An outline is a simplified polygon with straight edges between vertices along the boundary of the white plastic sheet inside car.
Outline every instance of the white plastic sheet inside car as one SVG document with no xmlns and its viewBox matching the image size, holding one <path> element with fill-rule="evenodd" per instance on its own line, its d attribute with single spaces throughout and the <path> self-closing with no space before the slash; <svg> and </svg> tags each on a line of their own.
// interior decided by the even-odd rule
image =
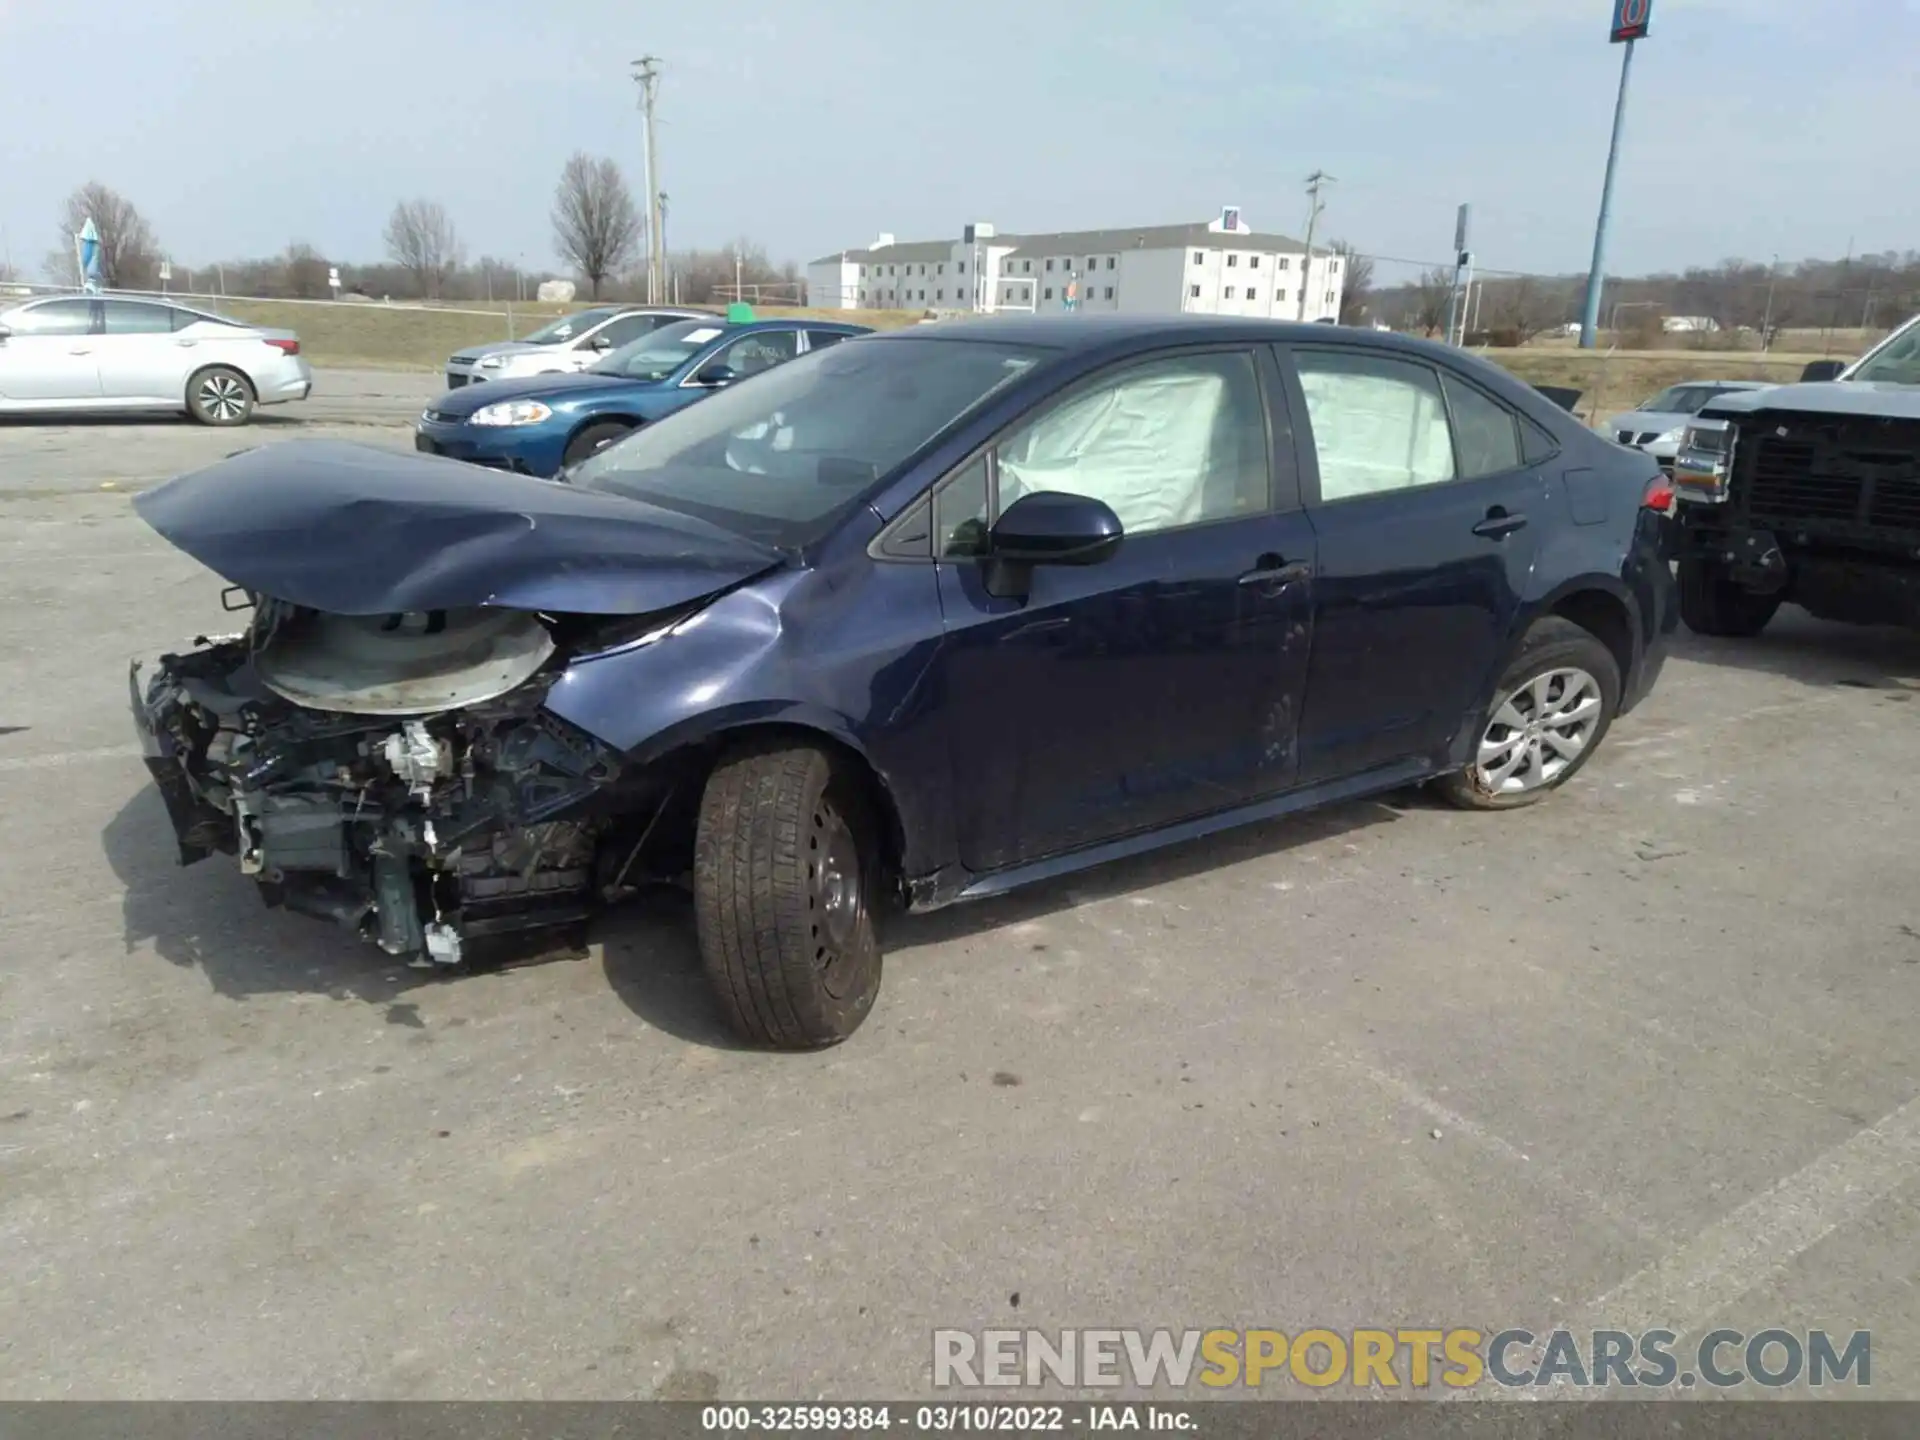
<svg viewBox="0 0 1920 1440">
<path fill-rule="evenodd" d="M 1058 407 L 1000 450 L 1001 509 L 1024 493 L 1064 491 L 1100 499 L 1113 509 L 1127 532 L 1146 532 L 1194 522 L 1201 518 L 1212 443 L 1228 395 L 1224 375 L 1183 369 L 1148 370 Z"/>
<path fill-rule="evenodd" d="M 1302 357 L 1300 376 L 1313 429 L 1322 500 L 1334 500 L 1446 481 L 1454 477 L 1454 464 L 1450 433 L 1440 393 L 1423 369 L 1373 357 Z"/>
</svg>

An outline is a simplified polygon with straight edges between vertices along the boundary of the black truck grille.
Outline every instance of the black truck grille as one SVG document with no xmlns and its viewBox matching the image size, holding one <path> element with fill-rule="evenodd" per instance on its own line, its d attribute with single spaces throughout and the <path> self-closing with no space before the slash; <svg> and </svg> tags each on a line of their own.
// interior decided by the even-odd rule
<svg viewBox="0 0 1920 1440">
<path fill-rule="evenodd" d="M 1738 454 L 1735 488 L 1745 492 L 1747 511 L 1757 519 L 1777 523 L 1820 525 L 1824 523 L 1902 531 L 1920 531 L 1920 423 L 1877 419 L 1787 418 L 1786 425 L 1769 415 L 1745 432 Z"/>
</svg>

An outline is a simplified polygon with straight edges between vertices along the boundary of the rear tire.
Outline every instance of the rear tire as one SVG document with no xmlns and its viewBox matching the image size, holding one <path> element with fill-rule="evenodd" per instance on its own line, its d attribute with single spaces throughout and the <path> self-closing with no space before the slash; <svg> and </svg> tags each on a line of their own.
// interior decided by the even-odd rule
<svg viewBox="0 0 1920 1440">
<path fill-rule="evenodd" d="M 1466 767 L 1433 782 L 1438 795 L 1459 808 L 1503 811 L 1535 803 L 1572 778 L 1600 745 L 1619 706 L 1622 684 L 1618 663 L 1610 649 L 1589 631 L 1557 615 L 1540 620 L 1529 630 L 1512 662 L 1501 675 L 1477 733 L 1475 756 Z"/>
<path fill-rule="evenodd" d="M 819 1049 L 852 1036 L 870 1012 L 881 983 L 882 959 L 874 922 L 879 860 L 875 826 L 860 791 L 821 748 L 783 740 L 746 746 L 722 758 L 706 784 L 697 825 L 694 876 L 696 922 L 702 958 L 725 1018 L 736 1033 L 754 1044 L 786 1050 Z"/>
<path fill-rule="evenodd" d="M 563 465 L 570 466 L 580 462 L 630 433 L 634 427 L 620 421 L 601 421 L 588 424 L 570 439 L 563 454 Z"/>
<path fill-rule="evenodd" d="M 1738 585 L 1720 566 L 1694 555 L 1681 558 L 1678 571 L 1680 614 L 1690 631 L 1706 637 L 1749 638 L 1761 634 L 1782 603 L 1780 596 L 1757 594 Z"/>
<path fill-rule="evenodd" d="M 256 404 L 256 395 L 251 382 L 245 374 L 229 366 L 210 366 L 194 374 L 189 380 L 186 393 L 187 407 L 192 418 L 205 425 L 223 427 L 243 425 L 250 419 Z"/>
</svg>

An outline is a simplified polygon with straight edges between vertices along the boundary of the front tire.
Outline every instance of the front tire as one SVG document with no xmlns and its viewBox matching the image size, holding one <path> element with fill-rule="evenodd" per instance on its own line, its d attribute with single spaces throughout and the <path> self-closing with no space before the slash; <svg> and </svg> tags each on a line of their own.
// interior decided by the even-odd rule
<svg viewBox="0 0 1920 1440">
<path fill-rule="evenodd" d="M 633 427 L 618 421 L 602 421 L 588 424 L 570 439 L 563 454 L 563 466 L 571 466 L 584 460 L 630 433 Z"/>
<path fill-rule="evenodd" d="M 854 1033 L 870 1012 L 881 983 L 882 961 L 874 921 L 879 859 L 873 822 L 858 787 L 818 747 L 781 741 L 747 746 L 722 758 L 707 781 L 697 826 L 694 877 L 696 922 L 702 959 L 730 1027 L 751 1043 L 786 1050 L 817 1049 L 839 1043 Z"/>
<path fill-rule="evenodd" d="M 189 414 L 199 423 L 216 427 L 231 427 L 245 424 L 250 419 L 256 404 L 256 395 L 250 380 L 242 372 L 227 366 L 212 366 L 195 373 L 188 382 L 186 398 Z"/>
<path fill-rule="evenodd" d="M 1473 759 L 1461 770 L 1436 780 L 1435 788 L 1444 799 L 1461 808 L 1484 810 L 1513 809 L 1536 802 L 1568 781 L 1586 763 L 1603 739 L 1619 706 L 1622 684 L 1618 663 L 1610 650 L 1594 634 L 1563 618 L 1549 617 L 1534 625 L 1496 685 L 1493 699 L 1482 719 Z"/>
<path fill-rule="evenodd" d="M 1738 585 L 1719 565 L 1694 555 L 1681 558 L 1677 572 L 1681 618 L 1690 630 L 1705 637 L 1750 638 L 1764 630 L 1782 604 L 1780 596 L 1757 594 Z"/>
</svg>

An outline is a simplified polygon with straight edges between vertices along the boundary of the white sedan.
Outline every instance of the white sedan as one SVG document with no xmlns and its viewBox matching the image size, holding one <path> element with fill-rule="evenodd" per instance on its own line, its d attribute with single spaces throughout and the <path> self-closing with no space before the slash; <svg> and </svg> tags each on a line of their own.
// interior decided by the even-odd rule
<svg viewBox="0 0 1920 1440">
<path fill-rule="evenodd" d="M 294 332 L 263 328 L 157 300 L 68 295 L 31 300 L 0 311 L 0 414 L 147 410 L 185 412 L 206 425 L 229 426 L 246 423 L 257 406 L 308 398 L 313 375 Z"/>
</svg>

